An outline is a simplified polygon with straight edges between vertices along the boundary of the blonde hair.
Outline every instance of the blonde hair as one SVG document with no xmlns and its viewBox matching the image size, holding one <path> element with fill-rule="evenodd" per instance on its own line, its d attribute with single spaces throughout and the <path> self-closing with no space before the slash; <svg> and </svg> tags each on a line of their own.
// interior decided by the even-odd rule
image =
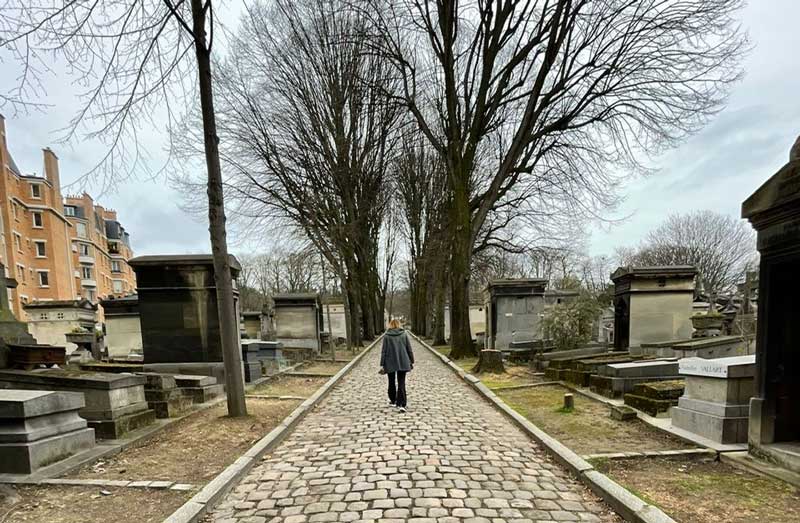
<svg viewBox="0 0 800 523">
<path fill-rule="evenodd" d="M 401 328 L 401 324 L 399 320 L 395 318 L 394 318 L 389 321 L 388 328 L 392 329 L 396 329 Z"/>
</svg>

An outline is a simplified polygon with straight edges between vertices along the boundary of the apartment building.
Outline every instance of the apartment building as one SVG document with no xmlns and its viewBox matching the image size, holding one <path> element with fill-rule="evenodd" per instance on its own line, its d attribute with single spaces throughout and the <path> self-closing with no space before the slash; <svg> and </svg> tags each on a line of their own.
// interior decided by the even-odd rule
<svg viewBox="0 0 800 523">
<path fill-rule="evenodd" d="M 97 303 L 100 298 L 125 295 L 135 291 L 135 275 L 126 262 L 132 256 L 129 237 L 117 220 L 116 212 L 95 204 L 87 194 L 64 199 L 61 192 L 58 158 L 49 148 L 43 150 L 43 176 L 25 172 L 16 164 L 8 149 L 5 122 L 0 114 L 0 261 L 4 266 L 5 277 L 16 280 L 17 287 L 9 290 L 9 302 L 17 318 L 26 319 L 22 305 L 32 302 L 70 300 L 83 297 Z"/>
</svg>

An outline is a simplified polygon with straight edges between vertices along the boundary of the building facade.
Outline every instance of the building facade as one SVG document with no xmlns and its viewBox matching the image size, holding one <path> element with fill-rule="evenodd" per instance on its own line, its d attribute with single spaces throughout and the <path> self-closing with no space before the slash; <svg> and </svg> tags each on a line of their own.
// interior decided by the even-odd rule
<svg viewBox="0 0 800 523">
<path fill-rule="evenodd" d="M 70 300 L 85 298 L 96 304 L 100 298 L 115 295 L 122 296 L 135 290 L 135 277 L 126 260 L 132 255 L 128 236 L 117 220 L 116 213 L 95 204 L 88 195 L 64 199 L 61 192 L 58 158 L 49 148 L 43 150 L 44 175 L 26 174 L 17 165 L 9 152 L 4 118 L 0 115 L 0 260 L 4 267 L 5 276 L 17 287 L 9 289 L 9 301 L 14 314 L 21 320 L 27 320 L 23 305 L 32 302 Z"/>
</svg>

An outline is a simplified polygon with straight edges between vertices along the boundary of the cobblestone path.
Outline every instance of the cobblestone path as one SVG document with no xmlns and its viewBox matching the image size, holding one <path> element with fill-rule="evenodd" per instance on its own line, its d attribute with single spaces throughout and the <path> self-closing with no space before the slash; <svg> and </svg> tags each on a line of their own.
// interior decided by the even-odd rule
<svg viewBox="0 0 800 523">
<path fill-rule="evenodd" d="M 542 450 L 514 425 L 481 398 L 424 348 L 414 341 L 417 364 L 407 380 L 409 412 L 402 414 L 387 405 L 385 389 L 386 377 L 378 375 L 380 347 L 373 349 L 312 413 L 299 423 L 294 432 L 257 466 L 217 506 L 208 521 L 238 523 L 360 521 L 474 523 L 573 521 L 620 521 L 608 508 L 545 456 Z"/>
</svg>

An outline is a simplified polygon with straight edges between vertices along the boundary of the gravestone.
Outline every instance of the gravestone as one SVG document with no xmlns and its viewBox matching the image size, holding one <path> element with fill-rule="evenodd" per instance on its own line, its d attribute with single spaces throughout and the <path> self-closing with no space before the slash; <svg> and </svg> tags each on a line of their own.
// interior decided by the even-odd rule
<svg viewBox="0 0 800 523">
<path fill-rule="evenodd" d="M 512 341 L 529 341 L 542 339 L 541 321 L 546 307 L 545 299 L 547 279 L 504 279 L 489 282 L 484 292 L 485 328 L 486 349 L 506 351 Z"/>
<path fill-rule="evenodd" d="M 800 472 L 800 367 L 800 323 L 797 316 L 797 300 L 800 295 L 800 278 L 798 274 L 800 266 L 800 138 L 791 149 L 789 162 L 770 178 L 742 204 L 742 217 L 748 219 L 757 231 L 757 245 L 760 257 L 756 344 L 756 362 L 755 393 L 750 405 L 749 446 L 753 454 L 764 455 L 794 471 Z"/>
<path fill-rule="evenodd" d="M 224 393 L 224 385 L 218 383 L 216 378 L 211 376 L 199 375 L 182 375 L 178 374 L 173 376 L 177 386 L 183 395 L 191 399 L 193 403 L 198 404 L 206 403 L 216 398 Z"/>
<path fill-rule="evenodd" d="M 34 371 L 6 370 L 0 371 L 0 388 L 53 391 L 65 391 L 82 393 L 85 399 L 85 404 L 78 413 L 88 421 L 99 439 L 116 439 L 133 430 L 149 425 L 155 421 L 155 414 L 147 405 L 144 391 L 145 377 L 134 375 L 79 371 L 42 369 Z"/>
<path fill-rule="evenodd" d="M 223 362 L 212 255 L 164 255 L 160 256 L 142 256 L 131 259 L 129 263 L 136 273 L 139 313 L 141 326 L 144 364 L 186 363 L 197 362 Z M 236 277 L 241 269 L 237 260 L 231 255 L 230 262 L 232 277 Z M 157 371 L 170 372 L 166 368 Z M 239 293 L 234 291 L 236 301 Z"/>
<path fill-rule="evenodd" d="M 247 343 L 246 344 L 244 339 L 241 346 L 244 370 L 245 382 L 252 382 L 262 378 L 262 367 L 261 362 L 258 356 L 259 352 L 259 348 L 257 344 Z"/>
<path fill-rule="evenodd" d="M 151 373 L 138 373 L 146 379 L 145 389 L 145 397 L 148 405 L 155 413 L 157 418 L 166 418 L 175 417 L 186 411 L 192 405 L 192 400 L 183 394 L 178 387 L 174 376 L 165 374 Z"/>
<path fill-rule="evenodd" d="M 689 339 L 692 335 L 691 315 L 695 286 L 694 280 L 697 272 L 694 266 L 652 266 L 650 267 L 621 267 L 610 276 L 614 284 L 614 346 L 616 350 L 631 350 L 633 354 L 637 353 L 634 349 L 645 343 L 676 339 Z"/>
<path fill-rule="evenodd" d="M 722 444 L 745 443 L 747 439 L 749 401 L 754 391 L 755 357 L 751 355 L 714 359 L 688 358 L 679 360 L 679 372 L 685 379 L 685 390 L 676 407 L 672 409 L 672 423 L 675 427 L 686 430 Z"/>
<path fill-rule="evenodd" d="M 668 360 L 651 360 L 603 365 L 597 369 L 598 373 L 589 378 L 591 390 L 605 396 L 614 398 L 621 397 L 626 393 L 631 392 L 637 384 L 658 381 L 675 380 L 679 378 L 677 358 Z"/>
<path fill-rule="evenodd" d="M 291 351 L 293 359 L 301 360 L 316 356 L 321 350 L 321 341 L 320 334 L 323 329 L 323 314 L 319 295 L 315 293 L 293 293 L 273 295 L 275 332 L 275 339 L 283 344 L 285 353 Z"/>
<path fill-rule="evenodd" d="M 8 288 L 14 288 L 18 285 L 13 278 L 5 278 L 5 266 L 0 262 L 0 369 L 9 367 L 9 349 L 7 345 L 9 343 L 21 345 L 34 345 L 38 343 L 29 332 L 27 324 L 23 322 L 18 321 L 9 307 Z"/>
<path fill-rule="evenodd" d="M 0 474 L 30 474 L 45 466 L 55 463 L 82 451 L 93 447 L 95 443 L 94 430 L 87 427 L 87 422 L 77 414 L 84 406 L 83 394 L 64 392 L 0 389 Z"/>
</svg>

